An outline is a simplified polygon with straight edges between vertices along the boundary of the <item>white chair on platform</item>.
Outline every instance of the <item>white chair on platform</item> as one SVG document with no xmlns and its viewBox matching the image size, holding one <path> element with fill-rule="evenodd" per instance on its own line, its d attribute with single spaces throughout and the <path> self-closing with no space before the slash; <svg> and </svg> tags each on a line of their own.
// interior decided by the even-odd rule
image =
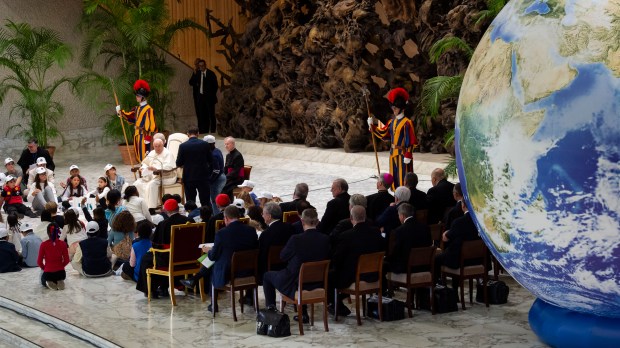
<svg viewBox="0 0 620 348">
<path fill-rule="evenodd" d="M 182 180 L 183 172 L 183 168 L 176 168 L 177 174 L 177 182 L 173 184 L 167 185 L 162 185 L 160 191 L 160 198 L 165 194 L 179 194 L 182 199 L 182 203 L 185 204 L 184 185 Z M 176 162 L 177 155 L 180 145 L 188 140 L 189 138 L 186 134 L 182 133 L 174 133 L 169 135 L 166 147 L 173 155 Z"/>
</svg>

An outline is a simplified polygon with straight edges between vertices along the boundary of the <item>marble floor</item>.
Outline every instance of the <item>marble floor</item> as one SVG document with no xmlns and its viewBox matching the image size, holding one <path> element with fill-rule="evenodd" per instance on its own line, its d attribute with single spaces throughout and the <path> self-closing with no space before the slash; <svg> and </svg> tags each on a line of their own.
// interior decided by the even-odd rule
<svg viewBox="0 0 620 348">
<path fill-rule="evenodd" d="M 25 269 L 18 273 L 0 274 L 0 346 L 81 347 L 91 345 L 106 347 L 183 347 L 206 346 L 254 347 L 268 345 L 275 347 L 335 346 L 342 347 L 377 347 L 381 346 L 414 347 L 544 347 L 529 327 L 527 316 L 534 297 L 506 274 L 500 276 L 510 287 L 509 303 L 502 305 L 493 305 L 489 308 L 477 303 L 466 306 L 468 310 L 434 315 L 426 311 L 414 311 L 414 318 L 391 322 L 364 319 L 361 327 L 357 327 L 354 314 L 336 322 L 329 318 L 329 332 L 324 332 L 321 321 L 322 307 L 316 311 L 316 327 L 305 326 L 305 336 L 299 336 L 296 322 L 291 323 L 292 337 L 277 339 L 255 335 L 255 311 L 247 306 L 244 314 L 238 313 L 239 322 L 233 322 L 227 293 L 219 297 L 220 312 L 215 319 L 207 309 L 210 298 L 204 304 L 197 295 L 177 293 L 177 306 L 173 308 L 167 298 L 148 302 L 135 288 L 135 284 L 115 276 L 97 279 L 84 279 L 68 265 L 67 290 L 51 291 L 39 286 L 39 269 Z M 279 194 L 285 201 L 290 199 L 295 183 L 303 181 L 310 185 L 309 201 L 322 212 L 331 195 L 329 189 L 333 178 L 344 177 L 350 184 L 350 193 L 368 194 L 375 191 L 374 154 L 345 154 L 340 150 L 322 150 L 239 141 L 238 145 L 248 164 L 253 165 L 252 179 L 257 182 L 256 192 L 268 191 Z M 115 148 L 83 149 L 65 152 L 61 147 L 55 157 L 58 178 L 64 178 L 70 164 L 78 164 L 91 186 L 102 173 L 105 163 L 113 163 L 126 178 L 133 177 L 128 167 L 120 165 L 120 156 Z M 420 176 L 420 189 L 430 188 L 430 170 L 444 165 L 446 156 L 419 156 L 416 170 Z M 383 168 L 387 168 L 387 154 L 383 152 L 381 160 Z M 396 297 L 404 299 L 404 292 L 397 292 Z M 261 306 L 265 301 L 259 291 Z M 292 319 L 292 309 L 286 308 Z M 218 147 L 223 148 L 219 138 Z"/>
</svg>

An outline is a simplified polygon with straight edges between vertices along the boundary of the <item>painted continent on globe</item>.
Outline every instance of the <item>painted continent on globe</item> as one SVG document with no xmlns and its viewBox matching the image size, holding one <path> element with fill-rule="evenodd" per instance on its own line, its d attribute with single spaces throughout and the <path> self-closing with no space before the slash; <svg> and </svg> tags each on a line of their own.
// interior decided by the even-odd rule
<svg viewBox="0 0 620 348">
<path fill-rule="evenodd" d="M 561 307 L 608 317 L 620 317 L 620 0 L 554 0 L 542 1 L 514 0 L 509 2 L 489 28 L 476 50 L 464 79 L 458 105 L 456 132 L 459 175 L 475 221 L 492 251 L 515 279 L 541 299 Z"/>
</svg>

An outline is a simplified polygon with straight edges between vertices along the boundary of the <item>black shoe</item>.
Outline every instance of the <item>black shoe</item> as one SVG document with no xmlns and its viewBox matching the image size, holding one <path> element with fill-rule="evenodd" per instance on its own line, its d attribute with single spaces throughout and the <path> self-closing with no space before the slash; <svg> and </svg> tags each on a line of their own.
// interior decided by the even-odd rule
<svg viewBox="0 0 620 348">
<path fill-rule="evenodd" d="M 208 310 L 209 312 L 213 312 L 213 309 L 212 304 L 209 304 L 208 306 Z M 216 307 L 215 311 L 216 313 L 219 312 L 218 307 Z"/>
<path fill-rule="evenodd" d="M 169 297 L 169 293 L 167 288 L 164 288 L 160 287 L 154 292 L 160 297 Z"/>
<path fill-rule="evenodd" d="M 196 283 L 196 281 L 192 279 L 181 279 L 180 282 L 182 285 L 189 289 L 193 289 L 195 287 Z"/>
<path fill-rule="evenodd" d="M 305 313 L 303 313 L 302 316 L 303 324 L 308 324 L 309 322 L 309 316 Z M 298 315 L 295 315 L 293 318 L 294 321 L 298 321 L 299 320 Z"/>
</svg>

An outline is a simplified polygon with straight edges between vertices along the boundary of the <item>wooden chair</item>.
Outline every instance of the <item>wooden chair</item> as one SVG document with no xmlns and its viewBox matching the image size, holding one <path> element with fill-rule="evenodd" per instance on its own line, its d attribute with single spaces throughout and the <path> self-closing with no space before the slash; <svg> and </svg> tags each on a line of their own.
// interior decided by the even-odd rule
<svg viewBox="0 0 620 348">
<path fill-rule="evenodd" d="M 433 224 L 429 226 L 431 233 L 431 237 L 434 245 L 438 248 L 439 248 L 443 249 L 443 245 L 442 236 L 444 231 L 444 227 L 443 223 L 439 222 L 440 223 Z"/>
<path fill-rule="evenodd" d="M 187 279 L 187 275 L 196 273 L 200 270 L 201 264 L 196 260 L 201 256 L 202 252 L 197 246 L 203 242 L 205 233 L 205 223 L 188 223 L 184 225 L 176 225 L 171 228 L 170 249 L 149 249 L 156 255 L 158 253 L 165 253 L 169 254 L 169 261 L 168 265 L 157 265 L 155 256 L 153 259 L 153 267 L 146 269 L 148 289 L 148 301 L 150 301 L 152 292 L 151 285 L 151 275 L 159 275 L 169 277 L 170 296 L 172 305 L 176 307 L 176 300 L 174 292 L 174 277 L 184 275 Z M 204 280 L 201 278 L 199 282 L 200 288 L 200 295 L 203 302 L 206 300 L 204 290 Z"/>
<path fill-rule="evenodd" d="M 243 179 L 246 180 L 250 180 L 251 170 L 252 172 L 252 166 L 246 165 L 244 165 L 243 172 Z M 233 196 L 236 197 L 238 196 L 241 191 L 241 188 L 237 187 L 234 187 L 233 190 Z"/>
<path fill-rule="evenodd" d="M 482 239 L 470 241 L 464 241 L 461 249 L 460 262 L 460 266 L 457 270 L 446 266 L 441 266 L 442 278 L 445 284 L 446 275 L 455 276 L 459 278 L 460 294 L 462 309 L 465 310 L 464 293 L 464 280 L 469 278 L 469 286 L 470 304 L 473 304 L 473 279 L 483 278 L 484 301 L 487 308 L 489 305 L 487 291 L 488 276 L 487 261 L 487 257 L 488 251 Z"/>
<path fill-rule="evenodd" d="M 422 209 L 420 210 L 416 210 L 416 214 L 415 218 L 417 222 L 424 224 L 427 224 L 428 222 L 428 209 Z"/>
<path fill-rule="evenodd" d="M 380 321 L 382 321 L 383 316 L 382 309 L 382 269 L 385 252 L 375 252 L 377 253 L 364 254 L 359 256 L 356 274 L 356 281 L 347 288 L 341 289 L 335 289 L 335 299 L 337 299 L 339 293 L 354 295 L 356 299 L 356 313 L 358 325 L 361 325 L 360 308 L 360 295 L 362 296 L 364 316 L 366 315 L 366 294 L 378 293 L 378 308 Z M 370 283 L 365 281 L 360 280 L 360 275 L 370 273 L 378 273 L 378 280 Z M 338 321 L 338 305 L 334 304 L 335 312 L 334 320 Z"/>
<path fill-rule="evenodd" d="M 161 197 L 165 194 L 180 194 L 183 204 L 185 204 L 185 193 L 183 179 L 183 168 L 174 168 L 177 172 L 177 182 L 173 184 L 160 186 L 160 192 L 159 197 Z M 167 149 L 171 152 L 176 160 L 178 152 L 179 147 L 182 143 L 186 142 L 189 138 L 186 134 L 182 133 L 172 133 L 169 137 L 166 145 Z"/>
<path fill-rule="evenodd" d="M 283 212 L 283 216 L 282 220 L 285 224 L 286 223 L 292 224 L 298 221 L 300 221 L 300 217 L 297 211 L 285 211 L 287 212 Z"/>
<path fill-rule="evenodd" d="M 217 220 L 215 221 L 215 225 L 214 229 L 216 233 L 217 232 L 221 229 L 225 227 L 226 227 L 224 220 Z M 239 218 L 238 221 L 244 224 L 249 225 L 250 219 L 245 217 L 241 218 Z"/>
<path fill-rule="evenodd" d="M 407 273 L 399 273 L 387 272 L 388 288 L 392 289 L 394 285 L 407 288 L 407 304 L 409 318 L 412 318 L 412 311 L 413 289 L 426 287 L 430 288 L 430 298 L 434 299 L 434 290 L 433 275 L 435 253 L 436 249 L 434 245 L 429 247 L 412 248 L 410 252 L 407 269 Z M 412 268 L 418 268 L 423 267 L 429 269 L 425 271 L 412 272 Z M 430 301 L 431 312 L 435 315 L 434 301 Z"/>
<path fill-rule="evenodd" d="M 287 266 L 287 262 L 280 258 L 280 254 L 284 247 L 283 245 L 272 245 L 269 249 L 268 254 L 267 271 L 275 270 L 279 270 Z"/>
<path fill-rule="evenodd" d="M 505 269 L 503 267 L 494 255 L 490 254 L 491 259 L 492 263 L 494 278 L 495 282 L 499 280 L 499 274 L 502 273 L 502 274 L 505 273 Z"/>
<path fill-rule="evenodd" d="M 314 323 L 314 303 L 323 303 L 324 308 L 323 313 L 324 330 L 328 333 L 327 308 L 327 293 L 328 271 L 330 260 L 323 260 L 325 261 L 307 262 L 302 264 L 299 275 L 298 288 L 293 299 L 281 294 L 280 311 L 283 312 L 286 302 L 295 303 L 297 307 L 299 321 L 298 319 L 300 335 L 304 335 L 303 326 L 303 313 L 302 306 L 310 303 L 310 322 L 313 327 Z M 304 284 L 322 283 L 322 287 L 311 290 L 304 290 Z"/>
<path fill-rule="evenodd" d="M 212 286 L 212 299 L 213 317 L 215 318 L 217 306 L 217 295 L 216 290 L 231 291 L 231 305 L 233 314 L 233 318 L 235 322 L 237 321 L 235 301 L 235 291 L 240 291 L 240 298 L 243 298 L 243 291 L 254 289 L 254 307 L 257 313 L 259 309 L 258 304 L 258 249 L 239 251 L 234 252 L 232 257 L 230 273 L 230 281 L 221 288 L 216 288 Z M 244 305 L 242 300 L 241 305 L 241 313 L 244 313 Z M 238 276 L 239 273 L 246 274 L 252 274 L 247 276 Z"/>
</svg>

